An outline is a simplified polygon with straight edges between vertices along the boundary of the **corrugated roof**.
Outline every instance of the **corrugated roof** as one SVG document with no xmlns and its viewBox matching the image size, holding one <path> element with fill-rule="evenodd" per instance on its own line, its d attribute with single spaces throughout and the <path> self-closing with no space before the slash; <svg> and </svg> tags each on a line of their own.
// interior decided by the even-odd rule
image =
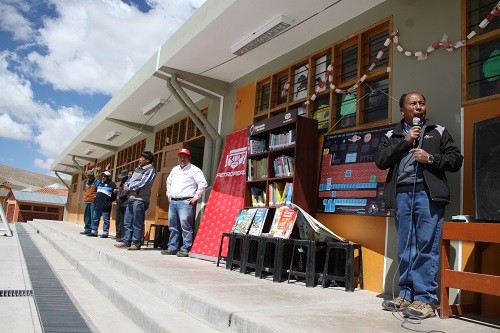
<svg viewBox="0 0 500 333">
<path fill-rule="evenodd" d="M 37 173 L 0 164 L 0 184 L 6 183 L 10 188 L 14 189 L 35 188 L 43 188 L 57 184 L 62 185 L 60 179 L 56 177 Z"/>
<path fill-rule="evenodd" d="M 17 190 L 12 190 L 13 194 L 16 200 L 20 202 L 25 202 L 45 204 L 55 205 L 60 206 L 64 206 L 67 201 L 67 196 L 56 195 L 36 192 L 23 191 Z"/>
</svg>

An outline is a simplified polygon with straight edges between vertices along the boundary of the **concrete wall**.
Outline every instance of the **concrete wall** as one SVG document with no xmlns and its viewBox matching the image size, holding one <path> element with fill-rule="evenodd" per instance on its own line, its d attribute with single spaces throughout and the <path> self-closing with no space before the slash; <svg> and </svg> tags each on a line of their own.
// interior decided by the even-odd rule
<svg viewBox="0 0 500 333">
<path fill-rule="evenodd" d="M 407 0 L 401 1 L 389 0 L 346 23 L 312 40 L 298 48 L 261 67 L 257 70 L 233 82 L 230 95 L 226 97 L 225 114 L 231 114 L 231 107 L 239 101 L 236 97 L 238 90 L 342 39 L 390 16 L 393 16 L 393 29 L 400 29 L 399 42 L 405 49 L 413 52 L 425 49 L 433 43 L 441 39 L 446 32 L 451 43 L 460 39 L 460 1 Z M 420 91 L 426 96 L 428 108 L 428 117 L 447 128 L 458 144 L 461 140 L 460 123 L 461 78 L 460 51 L 448 52 L 442 48 L 430 53 L 427 59 L 420 61 L 404 56 L 393 47 L 392 52 L 393 59 L 391 93 L 394 98 L 392 105 L 393 123 L 400 120 L 398 101 L 402 93 L 410 91 Z M 341 216 L 328 214 L 318 214 L 317 218 L 324 224 L 339 234 L 363 245 L 365 288 L 370 290 L 391 293 L 393 288 L 398 289 L 396 276 L 396 287 L 392 284 L 397 264 L 396 257 L 396 232 L 393 219 L 378 217 Z M 460 173 L 449 174 L 449 180 L 452 192 L 452 202 L 447 209 L 447 217 L 460 213 Z M 223 127 L 226 133 L 231 132 L 236 121 L 228 118 Z M 238 110 L 233 112 L 238 118 Z"/>
</svg>

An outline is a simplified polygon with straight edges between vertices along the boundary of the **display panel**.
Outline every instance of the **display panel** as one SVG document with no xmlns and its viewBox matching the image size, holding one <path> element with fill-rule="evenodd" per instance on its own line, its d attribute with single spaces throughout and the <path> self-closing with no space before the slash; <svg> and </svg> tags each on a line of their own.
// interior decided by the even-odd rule
<svg viewBox="0 0 500 333">
<path fill-rule="evenodd" d="M 324 213 L 351 214 L 357 214 L 381 216 L 387 216 L 392 215 L 392 211 L 385 208 L 385 203 L 383 199 L 383 190 L 388 170 L 379 170 L 374 162 L 375 155 L 386 132 L 394 128 L 394 124 L 380 127 L 329 135 L 325 135 L 323 145 L 317 203 L 317 212 Z"/>
</svg>

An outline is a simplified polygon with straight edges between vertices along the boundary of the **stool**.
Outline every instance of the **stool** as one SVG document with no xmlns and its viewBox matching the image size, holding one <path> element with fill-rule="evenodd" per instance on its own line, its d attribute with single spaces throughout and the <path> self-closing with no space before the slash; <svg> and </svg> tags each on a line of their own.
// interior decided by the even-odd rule
<svg viewBox="0 0 500 333">
<path fill-rule="evenodd" d="M 361 289 L 363 289 L 362 248 L 360 244 L 341 242 L 328 242 L 326 246 L 326 254 L 323 275 L 322 287 L 326 287 L 326 282 L 329 278 L 334 281 L 340 281 L 345 283 L 345 291 L 354 291 L 354 279 L 358 280 Z M 333 272 L 329 272 L 330 253 L 334 250 L 342 250 L 343 256 L 335 255 L 333 259 L 334 263 L 334 267 Z M 358 250 L 358 274 L 354 276 L 354 250 Z M 346 261 L 344 265 L 342 265 L 342 261 Z"/>
<path fill-rule="evenodd" d="M 316 272 L 316 267 L 323 267 L 325 258 L 324 251 L 326 244 L 325 242 L 318 242 L 310 240 L 294 240 L 292 255 L 290 262 L 290 268 L 288 272 L 288 283 L 290 283 L 290 277 L 294 275 L 297 279 L 300 277 L 305 278 L 305 283 L 307 287 L 313 287 L 315 284 L 315 279 L 321 277 L 322 272 Z"/>
<path fill-rule="evenodd" d="M 233 234 L 232 238 L 230 238 L 228 254 L 227 255 L 226 269 L 232 270 L 236 266 L 240 267 L 240 272 L 244 261 L 246 261 L 245 255 L 246 253 L 246 249 L 248 236 L 245 234 Z"/>
<path fill-rule="evenodd" d="M 158 224 L 151 224 L 149 227 L 148 235 L 148 239 L 146 241 L 146 248 L 149 244 L 151 235 L 151 228 L 155 228 L 154 231 L 155 231 L 154 235 L 153 248 L 166 248 L 167 242 L 168 244 L 169 232 L 168 225 Z"/>
<path fill-rule="evenodd" d="M 247 239 L 247 245 L 245 248 L 246 253 L 243 256 L 244 260 L 240 268 L 240 272 L 247 274 L 252 268 L 257 275 L 257 267 L 261 264 L 259 259 L 260 255 L 260 251 L 262 251 L 261 243 L 265 240 L 263 237 L 253 235 L 249 235 Z M 259 269 L 260 273 L 263 270 Z"/>
<path fill-rule="evenodd" d="M 221 260 L 222 258 L 226 263 L 227 265 L 228 259 L 229 249 L 231 242 L 231 240 L 234 234 L 230 233 L 222 233 L 219 250 L 217 262 L 217 266 L 218 268 Z M 224 239 L 227 238 L 228 240 L 228 249 L 225 256 L 222 255 L 223 245 Z"/>
<path fill-rule="evenodd" d="M 262 278 L 265 273 L 270 273 L 273 277 L 273 282 L 281 282 L 284 274 L 287 272 L 287 267 L 282 264 L 288 262 L 291 256 L 292 252 L 293 240 L 287 239 L 267 237 L 263 237 L 263 240 L 260 244 L 261 248 L 259 254 L 258 263 L 256 269 L 256 277 Z"/>
</svg>

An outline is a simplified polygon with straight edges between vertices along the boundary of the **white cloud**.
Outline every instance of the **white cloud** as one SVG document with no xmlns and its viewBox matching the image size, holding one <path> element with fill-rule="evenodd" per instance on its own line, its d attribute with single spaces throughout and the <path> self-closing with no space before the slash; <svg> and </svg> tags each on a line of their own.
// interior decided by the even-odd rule
<svg viewBox="0 0 500 333">
<path fill-rule="evenodd" d="M 7 114 L 0 114 L 0 137 L 22 141 L 27 141 L 33 138 L 31 127 L 27 124 L 19 123 L 15 121 Z"/>
<path fill-rule="evenodd" d="M 49 158 L 53 159 L 59 155 L 72 141 L 87 124 L 91 118 L 85 116 L 82 109 L 78 107 L 65 107 L 58 110 L 56 117 L 50 117 L 40 118 L 37 123 L 39 134 L 36 134 L 35 141 L 39 146 L 39 152 Z"/>
<path fill-rule="evenodd" d="M 0 26 L 2 26 L 2 29 L 7 31 L 11 33 L 14 40 L 18 40 L 25 41 L 29 40 L 33 37 L 34 31 L 31 22 L 24 17 L 21 11 L 25 11 L 29 9 L 29 5 L 24 1 L 7 0 L 3 0 L 0 3 Z"/>
<path fill-rule="evenodd" d="M 10 114 L 12 118 L 18 119 L 24 121 L 32 120 L 37 115 L 49 115 L 52 111 L 48 105 L 37 103 L 34 99 L 31 83 L 28 79 L 16 73 L 9 70 L 8 65 L 17 61 L 17 56 L 13 53 L 8 51 L 0 52 L 0 114 Z"/>
<path fill-rule="evenodd" d="M 73 140 L 91 119 L 87 112 L 70 98 L 76 93 L 89 95 L 88 105 L 90 109 L 95 93 L 111 95 L 118 91 L 154 53 L 192 14 L 206 0 L 144 0 L 152 8 L 147 13 L 141 12 L 137 6 L 130 6 L 119 0 L 94 0 L 90 1 L 68 0 L 0 0 L 0 29 L 8 33 L 12 40 L 0 43 L 0 137 L 32 143 L 43 157 L 33 159 L 34 166 L 49 169 L 52 162 Z M 51 12 L 57 13 L 57 17 L 49 17 L 49 12 L 44 12 L 48 6 Z"/>
<path fill-rule="evenodd" d="M 52 163 L 54 160 L 53 158 L 46 159 L 45 161 L 41 159 L 37 158 L 34 161 L 34 166 L 37 168 L 50 170 L 50 167 Z M 47 173 L 50 175 L 52 175 L 52 173 Z"/>
<path fill-rule="evenodd" d="M 32 52 L 28 59 L 38 66 L 38 74 L 42 80 L 51 84 L 58 90 L 72 90 L 88 94 L 97 93 L 112 94 L 118 91 L 132 76 L 154 53 L 192 14 L 202 1 L 170 0 L 147 2 L 153 9 L 145 13 L 118 0 L 73 1 L 55 0 L 54 2 L 59 15 L 58 19 L 45 19 L 43 28 L 39 30 L 40 34 L 38 42 L 44 45 L 48 50 L 47 54 Z"/>
</svg>

